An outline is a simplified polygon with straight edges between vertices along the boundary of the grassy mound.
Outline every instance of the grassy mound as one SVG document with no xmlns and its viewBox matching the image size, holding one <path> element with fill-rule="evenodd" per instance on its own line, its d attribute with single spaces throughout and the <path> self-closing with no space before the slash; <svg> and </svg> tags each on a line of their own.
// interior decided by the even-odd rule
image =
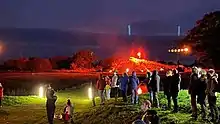
<svg viewBox="0 0 220 124">
<path fill-rule="evenodd" d="M 61 114 L 68 98 L 70 98 L 74 105 L 75 110 L 74 111 L 74 120 L 76 124 L 107 124 L 111 123 L 118 124 L 128 124 L 140 117 L 143 114 L 140 110 L 140 105 L 135 106 L 121 102 L 121 97 L 117 103 L 112 99 L 106 102 L 106 104 L 102 106 L 98 105 L 100 101 L 96 97 L 96 102 L 97 106 L 92 107 L 92 102 L 88 98 L 87 91 L 87 87 L 83 88 L 77 89 L 71 89 L 57 92 L 58 99 L 56 103 L 56 114 Z M 40 98 L 36 96 L 19 96 L 15 97 L 9 96 L 5 96 L 3 103 L 3 108 L 0 108 L 0 123 L 27 124 L 43 124 L 47 123 L 46 113 L 45 108 L 45 104 L 46 98 Z M 203 123 L 210 123 L 208 122 L 204 122 L 200 116 L 197 121 L 195 121 L 190 119 L 191 111 L 190 102 L 190 98 L 187 92 L 184 90 L 179 92 L 179 99 L 180 113 L 173 113 L 165 109 L 167 101 L 163 93 L 160 93 L 159 96 L 161 108 L 157 110 L 159 116 L 160 116 L 162 123 L 166 124 L 175 123 L 181 124 L 192 123 L 198 124 Z M 142 102 L 150 97 L 147 95 L 140 95 L 140 102 Z M 55 119 L 55 123 L 59 124 L 63 122 Z"/>
</svg>

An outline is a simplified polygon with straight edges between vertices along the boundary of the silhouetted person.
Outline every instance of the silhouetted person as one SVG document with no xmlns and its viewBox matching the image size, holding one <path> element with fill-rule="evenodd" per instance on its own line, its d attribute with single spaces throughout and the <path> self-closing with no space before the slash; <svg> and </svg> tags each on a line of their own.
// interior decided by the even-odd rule
<svg viewBox="0 0 220 124">
<path fill-rule="evenodd" d="M 130 78 L 131 87 L 132 91 L 131 102 L 133 104 L 137 104 L 138 102 L 138 98 L 137 89 L 139 84 L 139 80 L 136 75 L 136 71 L 135 73 L 133 70 L 132 75 Z"/>
<path fill-rule="evenodd" d="M 2 107 L 3 94 L 3 89 L 4 91 L 2 84 L 0 82 L 0 107 Z"/>
<path fill-rule="evenodd" d="M 104 104 L 105 99 L 104 92 L 106 84 L 106 83 L 103 76 L 102 77 L 102 73 L 97 81 L 97 83 L 96 87 L 98 90 L 99 95 L 101 100 L 101 103 L 99 104 Z"/>
<path fill-rule="evenodd" d="M 57 96 L 55 96 L 55 92 L 51 87 L 50 85 L 49 85 L 46 92 L 46 97 L 47 99 L 46 104 L 46 108 L 47 112 L 48 122 L 49 124 L 53 124 L 53 120 L 55 111 L 55 103 L 57 99 Z"/>
<path fill-rule="evenodd" d="M 163 81 L 164 95 L 166 96 L 168 105 L 168 109 L 171 109 L 171 89 L 170 91 L 171 87 L 173 73 L 172 70 L 168 70 L 166 74 L 165 80 Z"/>
<path fill-rule="evenodd" d="M 120 85 L 119 83 L 120 87 L 118 88 L 120 88 L 123 99 L 124 102 L 127 102 L 127 92 L 128 88 L 129 78 L 127 74 L 128 73 L 124 73 L 120 79 Z"/>
<path fill-rule="evenodd" d="M 219 123 L 219 114 L 218 109 L 216 105 L 217 98 L 216 95 L 216 89 L 218 82 L 217 80 L 218 76 L 215 72 L 215 70 L 211 69 L 208 72 L 208 82 L 207 89 L 208 101 L 211 113 L 211 116 L 212 120 L 210 121 L 214 122 Z"/>
<path fill-rule="evenodd" d="M 173 112 L 178 112 L 178 95 L 180 88 L 181 77 L 177 70 L 178 69 L 174 69 L 173 72 L 171 84 L 170 89 L 171 96 L 174 104 L 174 108 Z"/>
<path fill-rule="evenodd" d="M 152 106 L 159 108 L 159 106 L 158 93 L 160 89 L 159 90 L 160 86 L 160 76 L 158 75 L 158 71 L 156 70 L 154 70 L 152 76 L 151 80 L 149 84 L 150 99 L 152 104 L 154 105 Z"/>
<path fill-rule="evenodd" d="M 200 77 L 199 70 L 197 67 L 193 67 L 192 69 L 192 73 L 190 77 L 190 79 L 188 91 L 191 97 L 191 101 L 192 113 L 192 117 L 196 119 L 197 119 L 197 105 L 196 98 L 199 94 L 200 81 Z"/>
<path fill-rule="evenodd" d="M 201 71 L 201 77 L 200 75 L 199 81 L 198 94 L 197 103 L 199 103 L 201 107 L 201 112 L 203 120 L 204 119 L 206 119 L 206 103 L 205 105 L 206 94 L 207 82 L 208 82 L 206 74 L 206 71 L 204 70 Z"/>
</svg>

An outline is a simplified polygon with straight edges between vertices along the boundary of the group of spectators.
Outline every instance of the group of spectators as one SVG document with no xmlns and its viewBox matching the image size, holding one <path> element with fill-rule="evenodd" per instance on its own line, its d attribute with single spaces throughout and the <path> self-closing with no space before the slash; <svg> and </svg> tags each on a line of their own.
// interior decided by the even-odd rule
<svg viewBox="0 0 220 124">
<path fill-rule="evenodd" d="M 218 74 L 216 74 L 214 69 L 204 70 L 197 67 L 192 67 L 192 72 L 190 76 L 190 80 L 188 88 L 188 92 L 191 98 L 192 118 L 197 119 L 198 117 L 197 107 L 197 103 L 201 105 L 201 114 L 203 119 L 208 119 L 207 112 L 207 107 L 206 100 L 208 101 L 210 112 L 209 116 L 212 122 L 220 123 L 219 120 L 219 114 L 218 109 L 216 105 L 217 98 L 216 94 L 217 90 L 218 78 Z M 161 81 L 158 71 L 154 70 L 153 72 L 147 72 L 146 77 L 143 81 L 147 88 L 149 93 L 149 100 L 153 107 L 159 108 L 160 107 L 159 103 L 158 94 L 163 87 L 164 94 L 167 99 L 167 109 L 170 110 L 171 108 L 171 98 L 174 104 L 172 113 L 173 112 L 175 113 L 179 111 L 178 102 L 178 96 L 180 89 L 181 75 L 176 68 L 172 70 L 168 70 L 165 78 Z M 97 87 L 101 100 L 101 104 L 104 104 L 105 98 L 110 99 L 110 92 L 114 92 L 116 98 L 118 97 L 118 93 L 120 90 L 124 102 L 128 102 L 127 97 L 128 89 L 132 90 L 131 91 L 131 104 L 138 104 L 138 89 L 141 84 L 136 74 L 136 72 L 132 72 L 132 75 L 130 76 L 125 72 L 120 78 L 115 72 L 111 80 L 108 76 L 101 75 L 97 83 Z M 160 87 L 162 83 L 162 88 Z"/>
</svg>

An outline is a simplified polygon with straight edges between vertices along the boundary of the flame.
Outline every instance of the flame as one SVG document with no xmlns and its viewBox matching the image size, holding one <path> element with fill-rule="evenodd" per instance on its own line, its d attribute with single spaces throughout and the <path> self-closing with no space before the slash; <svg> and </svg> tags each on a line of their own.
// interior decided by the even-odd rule
<svg viewBox="0 0 220 124">
<path fill-rule="evenodd" d="M 138 58 L 141 58 L 141 52 L 138 52 L 137 54 Z"/>
</svg>

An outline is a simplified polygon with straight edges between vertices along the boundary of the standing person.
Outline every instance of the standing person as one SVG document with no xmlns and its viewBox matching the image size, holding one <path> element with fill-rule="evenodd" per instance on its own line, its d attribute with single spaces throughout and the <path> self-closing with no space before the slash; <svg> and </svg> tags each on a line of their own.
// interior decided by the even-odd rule
<svg viewBox="0 0 220 124">
<path fill-rule="evenodd" d="M 114 72 L 114 74 L 112 78 L 111 91 L 113 94 L 115 98 L 115 101 L 117 101 L 119 89 L 119 84 L 118 80 L 119 78 L 116 72 Z"/>
<path fill-rule="evenodd" d="M 127 92 L 128 88 L 129 78 L 127 74 L 128 73 L 124 73 L 120 79 L 120 88 L 123 99 L 123 102 L 127 102 Z"/>
<path fill-rule="evenodd" d="M 171 84 L 170 89 L 171 96 L 174 104 L 174 108 L 173 112 L 176 112 L 174 113 L 178 112 L 178 95 L 180 88 L 181 79 L 181 75 L 179 74 L 177 69 L 174 69 L 173 71 L 172 80 Z"/>
<path fill-rule="evenodd" d="M 46 99 L 47 97 L 46 105 L 47 115 L 49 124 L 53 124 L 53 120 L 55 111 L 55 103 L 57 99 L 57 96 L 55 96 L 55 92 L 51 87 L 50 85 L 49 85 L 46 92 Z"/>
<path fill-rule="evenodd" d="M 210 69 L 208 72 L 208 80 L 207 91 L 206 91 L 208 95 L 208 101 L 211 113 L 212 122 L 216 122 L 219 123 L 219 114 L 218 109 L 216 105 L 217 98 L 216 95 L 216 89 L 218 82 L 217 80 L 218 76 L 215 72 L 215 70 L 214 69 Z"/>
<path fill-rule="evenodd" d="M 158 75 L 158 71 L 156 70 L 154 70 L 152 76 L 149 86 L 150 96 L 151 103 L 156 107 L 159 108 L 159 106 L 158 93 L 160 89 L 159 90 L 160 86 L 160 76 Z"/>
<path fill-rule="evenodd" d="M 0 82 L 0 107 L 2 107 L 3 94 L 3 89 L 4 91 L 2 84 Z"/>
<path fill-rule="evenodd" d="M 107 76 L 106 75 L 105 80 L 106 86 L 105 87 L 106 99 L 109 100 L 110 99 L 111 87 L 111 79 Z"/>
<path fill-rule="evenodd" d="M 144 81 L 143 81 L 146 85 L 149 91 L 149 84 L 151 80 L 151 76 L 152 76 L 150 71 L 148 71 L 146 75 L 146 77 Z"/>
<path fill-rule="evenodd" d="M 99 95 L 101 100 L 101 103 L 99 104 L 103 105 L 105 100 L 104 94 L 104 90 L 106 85 L 105 81 L 101 73 L 100 76 L 98 80 L 97 79 L 97 83 L 96 87 L 98 90 Z"/>
<path fill-rule="evenodd" d="M 73 114 L 74 108 L 69 98 L 67 101 L 67 103 L 64 109 L 64 117 L 65 123 L 68 123 L 70 120 L 72 124 L 73 122 Z"/>
<path fill-rule="evenodd" d="M 136 75 L 136 71 L 135 73 L 133 70 L 132 75 L 130 78 L 131 87 L 132 91 L 131 102 L 133 104 L 137 104 L 138 102 L 137 87 L 138 89 L 139 80 Z"/>
<path fill-rule="evenodd" d="M 197 97 L 198 103 L 199 103 L 201 107 L 201 112 L 203 120 L 204 119 L 206 119 L 206 105 L 205 103 L 206 95 L 207 81 L 208 83 L 206 72 L 205 70 L 201 70 L 201 75 L 199 79 L 198 95 L 198 99 Z"/>
<path fill-rule="evenodd" d="M 197 119 L 197 105 L 196 98 L 199 93 L 198 88 L 199 86 L 200 88 L 200 86 L 199 82 L 200 84 L 199 77 L 200 79 L 199 69 L 196 67 L 192 67 L 192 73 L 190 77 L 190 81 L 188 91 L 191 97 L 191 101 L 192 113 L 192 117 L 195 119 Z"/>
<path fill-rule="evenodd" d="M 171 90 L 170 92 L 171 87 L 170 89 L 171 86 L 173 73 L 172 70 L 168 70 L 166 74 L 166 78 L 165 79 L 163 82 L 164 94 L 167 98 L 168 105 L 168 109 L 171 109 Z"/>
</svg>

